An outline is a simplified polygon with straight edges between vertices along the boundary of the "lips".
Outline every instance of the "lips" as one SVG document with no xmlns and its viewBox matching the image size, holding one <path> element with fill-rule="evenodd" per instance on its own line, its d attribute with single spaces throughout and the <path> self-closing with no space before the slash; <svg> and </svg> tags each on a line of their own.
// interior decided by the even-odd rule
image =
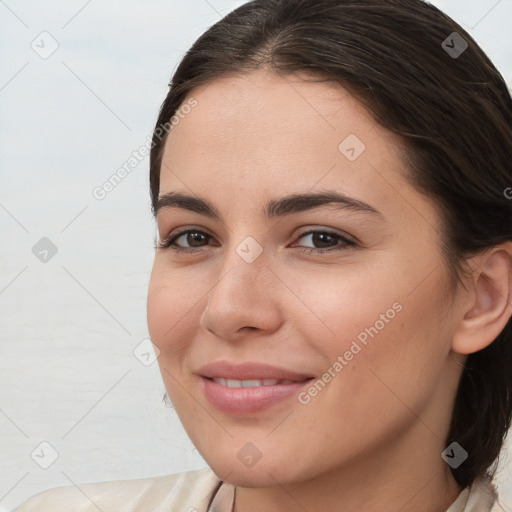
<svg viewBox="0 0 512 512">
<path fill-rule="evenodd" d="M 309 375 L 287 369 L 259 363 L 232 364 L 225 361 L 211 363 L 201 368 L 197 373 L 201 377 L 202 385 L 202 390 L 206 398 L 216 409 L 228 414 L 242 414 L 260 412 L 274 404 L 285 401 L 298 393 L 313 378 Z"/>
</svg>

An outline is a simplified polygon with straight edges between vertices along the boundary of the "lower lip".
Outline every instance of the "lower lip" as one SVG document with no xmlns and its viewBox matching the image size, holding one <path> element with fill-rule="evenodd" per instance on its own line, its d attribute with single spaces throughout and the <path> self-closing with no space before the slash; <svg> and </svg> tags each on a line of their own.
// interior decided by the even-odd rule
<svg viewBox="0 0 512 512">
<path fill-rule="evenodd" d="M 234 414 L 259 412 L 298 393 L 300 389 L 310 383 L 311 379 L 294 383 L 269 386 L 230 388 L 222 385 L 208 378 L 201 377 L 204 384 L 204 392 L 207 399 L 212 405 L 222 412 Z"/>
</svg>

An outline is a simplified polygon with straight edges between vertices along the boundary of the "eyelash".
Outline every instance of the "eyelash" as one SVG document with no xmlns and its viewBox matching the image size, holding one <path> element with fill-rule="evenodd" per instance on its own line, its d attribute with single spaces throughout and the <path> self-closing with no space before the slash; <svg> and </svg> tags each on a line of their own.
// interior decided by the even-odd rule
<svg viewBox="0 0 512 512">
<path fill-rule="evenodd" d="M 300 235 L 299 238 L 300 238 L 313 234 L 327 234 L 335 239 L 344 243 L 344 245 L 340 247 L 329 248 L 325 249 L 305 248 L 298 248 L 299 251 L 305 253 L 323 253 L 340 251 L 345 250 L 350 247 L 356 247 L 357 243 L 337 233 L 336 233 L 325 230 L 310 230 Z M 190 248 L 182 247 L 175 245 L 175 241 L 184 234 L 193 233 L 199 233 L 211 238 L 207 233 L 196 229 L 188 229 L 167 237 L 158 243 L 157 247 L 161 249 L 169 249 L 176 253 L 195 253 L 202 249 L 202 247 Z"/>
</svg>

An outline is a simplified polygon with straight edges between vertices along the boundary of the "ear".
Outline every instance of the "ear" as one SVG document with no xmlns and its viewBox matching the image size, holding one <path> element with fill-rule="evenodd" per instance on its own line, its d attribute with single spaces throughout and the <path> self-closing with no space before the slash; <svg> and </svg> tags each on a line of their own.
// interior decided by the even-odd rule
<svg viewBox="0 0 512 512">
<path fill-rule="evenodd" d="M 492 343 L 504 328 L 512 315 L 512 242 L 506 242 L 474 257 L 470 262 L 470 267 L 474 269 L 469 282 L 470 286 L 464 302 L 463 316 L 454 334 L 452 342 L 452 351 L 461 354 L 470 354 L 483 349 Z"/>
</svg>

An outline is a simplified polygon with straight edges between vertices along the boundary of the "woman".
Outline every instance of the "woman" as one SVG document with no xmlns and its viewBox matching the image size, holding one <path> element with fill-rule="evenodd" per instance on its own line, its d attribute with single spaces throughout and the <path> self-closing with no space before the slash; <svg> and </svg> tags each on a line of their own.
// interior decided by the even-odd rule
<svg viewBox="0 0 512 512">
<path fill-rule="evenodd" d="M 255 0 L 238 8 L 208 30 L 187 53 L 175 73 L 155 127 L 150 167 L 151 198 L 159 235 L 148 294 L 148 325 L 168 394 L 190 438 L 210 468 L 143 480 L 98 483 L 52 489 L 29 500 L 18 511 L 110 510 L 278 512 L 295 511 L 503 511 L 491 480 L 512 413 L 512 330 L 511 326 L 512 208 L 512 100 L 502 77 L 469 35 L 439 10 L 421 0 Z"/>
</svg>

